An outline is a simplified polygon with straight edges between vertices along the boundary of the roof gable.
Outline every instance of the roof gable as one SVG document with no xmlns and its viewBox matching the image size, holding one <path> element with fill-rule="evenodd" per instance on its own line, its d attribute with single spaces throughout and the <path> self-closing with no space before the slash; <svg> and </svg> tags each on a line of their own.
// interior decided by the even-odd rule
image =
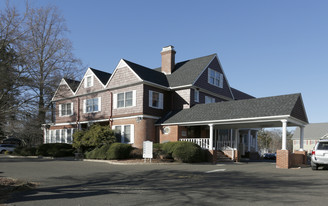
<svg viewBox="0 0 328 206">
<path fill-rule="evenodd" d="M 74 92 L 76 88 L 76 86 L 74 86 L 73 82 L 77 82 L 78 81 L 62 78 L 61 82 L 60 83 L 55 92 L 51 101 L 55 101 L 60 99 L 69 97 L 74 96 Z M 71 87 L 70 85 L 71 83 Z M 73 86 L 73 90 L 72 88 Z"/>
<path fill-rule="evenodd" d="M 168 87 L 169 85 L 165 74 L 163 73 L 140 65 L 129 61 L 128 60 L 124 60 L 129 66 L 142 80 L 157 84 L 163 86 Z"/>
<path fill-rule="evenodd" d="M 82 86 L 84 83 L 85 78 L 91 75 L 95 77 L 94 79 L 96 79 L 99 83 L 98 87 L 105 88 L 105 86 L 104 82 L 107 82 L 111 75 L 110 73 L 105 72 L 89 67 L 85 73 L 80 83 L 75 92 L 75 94 L 80 93 L 81 93 L 81 86 L 84 90 L 84 87 Z M 92 90 L 98 90 L 101 88 L 92 88 Z M 94 85 L 96 84 L 94 80 Z M 91 88 L 87 89 L 90 90 L 90 89 Z"/>
<path fill-rule="evenodd" d="M 217 54 L 214 54 L 210 55 L 193 59 L 177 63 L 173 71 L 170 75 L 166 75 L 168 82 L 170 87 L 176 87 L 188 85 L 192 85 L 208 65 L 213 59 L 216 55 Z"/>
</svg>

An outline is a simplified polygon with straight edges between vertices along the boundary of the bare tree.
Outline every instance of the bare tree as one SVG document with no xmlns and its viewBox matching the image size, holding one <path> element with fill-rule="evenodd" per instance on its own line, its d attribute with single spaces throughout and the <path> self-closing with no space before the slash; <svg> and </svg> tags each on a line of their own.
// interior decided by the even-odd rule
<svg viewBox="0 0 328 206">
<path fill-rule="evenodd" d="M 64 18 L 60 15 L 56 7 L 48 6 L 47 7 L 35 8 L 30 9 L 27 14 L 26 25 L 26 39 L 20 49 L 21 55 L 24 59 L 24 65 L 28 74 L 30 81 L 28 85 L 31 93 L 36 98 L 29 103 L 33 105 L 37 113 L 35 122 L 40 132 L 40 138 L 42 134 L 40 130 L 41 125 L 47 121 L 46 114 L 50 107 L 51 99 L 62 77 L 66 77 L 71 78 L 79 72 L 80 61 L 73 56 L 72 51 L 72 43 L 64 36 L 68 33 Z"/>
<path fill-rule="evenodd" d="M 42 137 L 41 124 L 46 123 L 49 111 L 51 99 L 62 77 L 73 78 L 81 75 L 81 63 L 72 53 L 72 44 L 66 37 L 68 30 L 66 26 L 64 18 L 60 15 L 56 7 L 49 6 L 38 8 L 29 8 L 27 3 L 25 12 L 21 16 L 15 7 L 11 6 L 7 1 L 7 6 L 4 10 L 0 11 L 0 38 L 1 64 L 0 66 L 2 78 L 5 74 L 9 77 L 4 81 L 0 81 L 0 118 L 5 119 L 7 127 L 16 130 L 13 125 L 20 126 L 23 135 L 41 140 Z M 2 131 L 0 126 L 0 136 Z M 7 101 L 12 98 L 11 102 Z"/>
</svg>

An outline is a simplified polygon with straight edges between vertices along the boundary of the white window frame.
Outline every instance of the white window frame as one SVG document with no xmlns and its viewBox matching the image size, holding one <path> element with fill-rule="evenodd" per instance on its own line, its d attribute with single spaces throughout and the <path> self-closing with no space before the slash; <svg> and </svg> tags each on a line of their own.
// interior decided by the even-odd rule
<svg viewBox="0 0 328 206">
<path fill-rule="evenodd" d="M 65 116 L 72 116 L 74 112 L 73 111 L 73 102 L 71 102 L 69 103 L 59 104 L 59 115 L 60 117 Z M 67 114 L 67 105 L 70 104 L 71 110 L 71 114 Z M 65 107 L 66 114 L 62 114 L 63 108 Z"/>
<path fill-rule="evenodd" d="M 216 86 L 220 88 L 223 88 L 223 74 L 210 68 L 208 68 L 208 83 L 212 85 Z M 212 75 L 213 73 L 214 75 L 214 76 Z"/>
<path fill-rule="evenodd" d="M 149 107 L 157 109 L 163 109 L 163 105 L 164 99 L 163 93 L 162 93 L 155 91 L 149 90 Z M 159 98 L 158 101 L 158 106 L 156 107 L 157 106 L 153 106 L 153 94 L 155 93 L 159 94 L 158 97 Z"/>
<path fill-rule="evenodd" d="M 127 108 L 131 107 L 135 107 L 136 105 L 136 90 L 132 90 L 130 91 L 120 92 L 113 94 L 113 108 L 116 109 Z M 132 105 L 130 106 L 126 106 L 127 97 L 127 93 L 130 93 L 128 92 L 132 92 Z M 123 94 L 123 106 L 119 107 L 118 104 L 118 96 L 119 94 Z"/>
<path fill-rule="evenodd" d="M 95 98 L 87 99 L 83 100 L 83 113 L 92 113 L 100 112 L 101 110 L 101 97 L 97 97 Z M 91 110 L 93 111 L 89 111 L 87 112 L 87 100 L 92 100 L 94 99 L 99 99 L 97 100 L 98 102 L 98 109 L 97 111 Z M 93 109 L 93 106 L 92 107 Z"/>
<path fill-rule="evenodd" d="M 85 77 L 84 86 L 84 88 L 88 88 L 93 86 L 94 84 L 94 79 L 93 75 L 89 75 Z M 90 85 L 88 79 L 88 78 L 90 78 Z"/>
<path fill-rule="evenodd" d="M 214 97 L 206 96 L 205 97 L 205 104 L 214 103 L 215 103 L 215 98 Z"/>
<path fill-rule="evenodd" d="M 194 90 L 194 102 L 199 102 L 199 90 L 195 89 Z"/>
<path fill-rule="evenodd" d="M 134 124 L 128 124 L 124 125 L 114 125 L 113 124 L 112 129 L 115 133 L 115 128 L 117 127 L 121 127 L 121 143 L 132 144 L 134 143 Z M 130 126 L 130 142 L 124 142 L 125 138 L 125 129 L 124 131 L 125 126 Z"/>
</svg>

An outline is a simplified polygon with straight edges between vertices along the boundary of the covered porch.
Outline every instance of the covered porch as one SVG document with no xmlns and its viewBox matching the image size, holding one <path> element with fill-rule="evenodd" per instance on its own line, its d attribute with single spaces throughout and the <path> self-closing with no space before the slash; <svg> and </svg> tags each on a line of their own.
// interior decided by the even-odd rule
<svg viewBox="0 0 328 206">
<path fill-rule="evenodd" d="M 299 94 L 287 95 L 263 98 L 214 103 L 197 105 L 191 108 L 175 112 L 162 121 L 160 125 L 162 131 L 176 131 L 172 133 L 162 132 L 160 135 L 160 141 L 167 139 L 174 141 L 188 141 L 193 142 L 210 151 L 214 162 L 216 159 L 217 151 L 221 151 L 235 161 L 239 161 L 241 155 L 245 155 L 245 153 L 257 153 L 257 131 L 261 128 L 274 128 L 281 127 L 282 131 L 282 141 L 281 150 L 277 150 L 277 168 L 289 168 L 296 164 L 304 164 L 306 154 L 303 150 L 303 144 L 295 156 L 286 148 L 287 142 L 287 127 L 300 127 L 300 142 L 303 142 L 304 127 L 308 122 L 300 93 Z M 197 128 L 201 128 L 199 138 L 192 133 L 190 128 Z"/>
</svg>

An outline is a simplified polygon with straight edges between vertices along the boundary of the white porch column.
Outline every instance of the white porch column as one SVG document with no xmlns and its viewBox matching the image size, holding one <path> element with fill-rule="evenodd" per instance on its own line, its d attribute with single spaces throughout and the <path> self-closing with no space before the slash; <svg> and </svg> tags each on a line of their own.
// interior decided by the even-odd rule
<svg viewBox="0 0 328 206">
<path fill-rule="evenodd" d="M 230 129 L 230 146 L 233 147 L 233 143 L 232 145 L 233 139 L 233 131 L 234 130 Z"/>
<path fill-rule="evenodd" d="M 213 124 L 209 124 L 209 131 L 210 129 L 209 133 L 210 131 L 209 145 L 209 150 L 213 150 Z"/>
<path fill-rule="evenodd" d="M 304 151 L 304 126 L 301 126 L 300 129 L 300 151 Z"/>
<path fill-rule="evenodd" d="M 237 149 L 238 149 L 238 145 L 239 133 L 239 129 L 235 129 L 235 135 L 234 148 Z"/>
<path fill-rule="evenodd" d="M 282 150 L 286 150 L 286 145 L 287 139 L 286 141 L 287 126 L 287 120 L 281 120 L 282 124 Z"/>
<path fill-rule="evenodd" d="M 248 136 L 247 134 L 248 138 L 248 152 L 252 151 L 251 150 L 251 130 L 248 130 Z"/>
<path fill-rule="evenodd" d="M 255 131 L 255 149 L 257 153 L 258 151 L 258 142 L 257 144 L 258 136 L 258 131 Z"/>
</svg>

